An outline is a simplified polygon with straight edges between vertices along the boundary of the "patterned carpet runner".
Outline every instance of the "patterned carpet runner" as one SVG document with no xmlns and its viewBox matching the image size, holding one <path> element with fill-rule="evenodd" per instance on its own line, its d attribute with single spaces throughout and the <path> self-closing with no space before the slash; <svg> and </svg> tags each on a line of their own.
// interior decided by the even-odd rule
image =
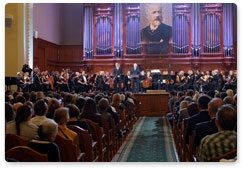
<svg viewBox="0 0 243 169">
<path fill-rule="evenodd" d="M 141 117 L 139 122 L 135 126 L 132 132 L 128 137 L 127 140 L 121 150 L 119 156 L 113 159 L 113 161 L 122 162 L 178 162 L 177 157 L 174 146 L 169 123 L 165 117 Z"/>
</svg>

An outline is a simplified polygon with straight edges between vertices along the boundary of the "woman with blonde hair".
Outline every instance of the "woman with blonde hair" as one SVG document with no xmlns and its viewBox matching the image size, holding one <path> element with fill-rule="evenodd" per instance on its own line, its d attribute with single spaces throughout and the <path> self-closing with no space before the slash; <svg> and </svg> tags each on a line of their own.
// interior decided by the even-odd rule
<svg viewBox="0 0 243 169">
<path fill-rule="evenodd" d="M 76 145 L 77 149 L 77 155 L 79 155 L 81 151 L 80 152 L 79 145 L 79 137 L 77 133 L 69 129 L 66 125 L 69 119 L 69 109 L 65 107 L 61 107 L 57 109 L 56 109 L 53 117 L 55 121 L 58 125 L 58 130 L 57 135 L 58 135 L 63 138 L 72 140 L 73 144 Z"/>
</svg>

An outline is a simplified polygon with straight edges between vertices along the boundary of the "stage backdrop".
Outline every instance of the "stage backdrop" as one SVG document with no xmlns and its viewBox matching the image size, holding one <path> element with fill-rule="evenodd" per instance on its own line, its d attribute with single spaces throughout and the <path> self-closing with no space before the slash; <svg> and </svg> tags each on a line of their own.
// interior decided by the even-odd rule
<svg viewBox="0 0 243 169">
<path fill-rule="evenodd" d="M 173 40 L 171 39 L 172 35 L 172 4 L 170 3 L 141 3 L 140 6 L 140 21 L 141 43 L 146 45 L 146 53 L 151 54 L 159 54 L 168 53 L 169 43 Z"/>
</svg>

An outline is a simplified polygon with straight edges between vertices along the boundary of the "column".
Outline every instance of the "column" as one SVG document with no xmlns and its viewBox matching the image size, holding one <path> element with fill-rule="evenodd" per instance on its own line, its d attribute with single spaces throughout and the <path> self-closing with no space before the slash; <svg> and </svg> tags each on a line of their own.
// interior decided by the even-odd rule
<svg viewBox="0 0 243 169">
<path fill-rule="evenodd" d="M 87 59 L 92 59 L 93 57 L 94 51 L 93 32 L 93 27 L 94 29 L 93 22 L 93 8 L 89 6 L 85 6 L 84 9 L 84 43 L 83 41 L 84 47 L 84 58 Z"/>
<path fill-rule="evenodd" d="M 115 39 L 113 40 L 115 40 L 114 44 L 115 50 L 114 49 L 115 58 L 122 58 L 123 56 L 123 47 L 122 30 L 123 26 L 122 21 L 123 20 L 122 17 L 122 4 L 118 3 L 116 3 L 115 6 L 115 23 L 114 27 L 115 37 L 114 35 Z"/>
</svg>

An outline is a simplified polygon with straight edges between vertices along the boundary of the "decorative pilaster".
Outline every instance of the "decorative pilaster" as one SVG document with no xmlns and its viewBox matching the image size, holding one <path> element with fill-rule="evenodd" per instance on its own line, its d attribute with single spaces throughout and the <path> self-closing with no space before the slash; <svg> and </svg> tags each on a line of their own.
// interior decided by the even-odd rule
<svg viewBox="0 0 243 169">
<path fill-rule="evenodd" d="M 30 68 L 33 68 L 33 34 L 33 4 L 31 3 L 25 3 L 23 7 L 24 8 L 23 13 L 24 11 L 23 16 L 24 23 L 23 25 L 24 27 L 23 32 L 24 30 L 23 36 L 24 34 L 23 39 L 24 51 L 23 55 L 24 61 L 25 64 L 29 64 Z"/>
<path fill-rule="evenodd" d="M 116 4 L 115 5 L 115 31 L 114 29 L 115 33 L 115 40 L 114 44 L 115 52 L 114 50 L 115 58 L 122 58 L 123 56 L 123 45 L 122 30 L 123 26 L 122 25 L 122 19 L 123 21 L 122 14 L 122 4 L 118 3 Z"/>
<path fill-rule="evenodd" d="M 223 39 L 224 46 L 223 48 L 224 52 L 224 56 L 232 56 L 233 54 L 233 26 L 232 19 L 233 21 L 232 12 L 232 3 L 227 3 L 223 4 L 223 33 L 224 41 Z"/>
<path fill-rule="evenodd" d="M 191 12 L 192 18 L 192 27 L 191 25 L 192 29 L 192 40 L 191 38 L 192 44 L 192 56 L 195 57 L 199 57 L 200 55 L 200 51 L 201 49 L 200 44 L 201 46 L 200 41 L 201 41 L 200 38 L 200 30 L 201 32 L 200 25 L 200 5 L 199 3 L 195 3 L 193 4 L 192 5 L 192 14 Z"/>
<path fill-rule="evenodd" d="M 94 48 L 93 31 L 93 26 L 94 28 L 93 21 L 93 7 L 88 5 L 84 7 L 84 43 L 83 41 L 84 47 L 84 58 L 87 59 L 92 59 L 94 54 Z"/>
</svg>

